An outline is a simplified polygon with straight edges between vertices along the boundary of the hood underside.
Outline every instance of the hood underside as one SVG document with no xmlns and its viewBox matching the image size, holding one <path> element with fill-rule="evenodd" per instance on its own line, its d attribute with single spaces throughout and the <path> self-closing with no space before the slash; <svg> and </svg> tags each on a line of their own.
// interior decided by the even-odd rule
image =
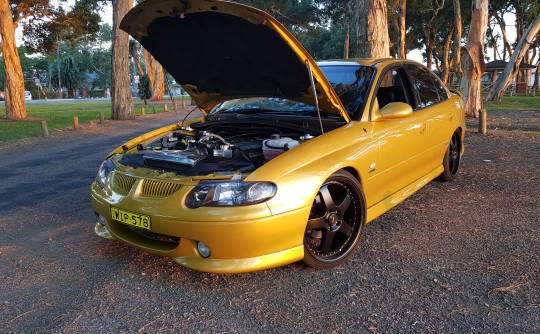
<svg viewBox="0 0 540 334">
<path fill-rule="evenodd" d="M 307 63 L 310 64 L 313 73 L 320 109 L 340 115 L 344 120 L 349 121 L 348 116 L 334 91 L 314 61 L 300 43 L 278 22 L 266 13 L 254 8 L 232 2 L 201 0 L 147 0 L 134 7 L 122 20 L 120 27 L 140 42 L 143 47 L 158 61 L 191 96 L 200 108 L 207 112 L 218 103 L 235 98 L 252 97 L 278 97 L 291 99 L 314 105 L 315 101 L 312 92 L 310 76 Z"/>
</svg>

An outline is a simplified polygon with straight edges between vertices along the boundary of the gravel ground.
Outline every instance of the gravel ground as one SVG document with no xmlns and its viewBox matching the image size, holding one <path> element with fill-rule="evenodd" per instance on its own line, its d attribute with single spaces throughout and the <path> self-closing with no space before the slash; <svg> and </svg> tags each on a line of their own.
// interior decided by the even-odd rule
<svg viewBox="0 0 540 334">
<path fill-rule="evenodd" d="M 174 112 L 150 115 L 130 121 L 87 126 L 79 130 L 57 132 L 45 139 L 32 139 L 0 146 L 0 333 L 250 333 L 254 332 L 287 333 L 295 332 L 338 333 L 540 333 L 540 206 L 539 198 L 540 134 L 540 110 L 489 114 L 489 135 L 484 137 L 475 133 L 472 121 L 466 139 L 466 152 L 457 181 L 449 183 L 433 182 L 394 209 L 369 224 L 362 245 L 345 265 L 329 270 L 313 270 L 297 264 L 259 272 L 235 275 L 219 275 L 195 272 L 180 266 L 169 260 L 129 248 L 119 243 L 102 240 L 93 233 L 94 218 L 90 209 L 89 186 L 103 157 L 110 150 L 135 134 L 178 119 Z"/>
</svg>

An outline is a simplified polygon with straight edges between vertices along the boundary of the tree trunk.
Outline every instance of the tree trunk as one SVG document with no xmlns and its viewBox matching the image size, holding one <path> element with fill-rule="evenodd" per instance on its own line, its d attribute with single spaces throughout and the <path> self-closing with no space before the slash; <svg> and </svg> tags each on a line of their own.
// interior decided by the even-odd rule
<svg viewBox="0 0 540 334">
<path fill-rule="evenodd" d="M 503 55 L 502 60 L 506 60 L 506 54 L 508 51 L 508 55 L 511 56 L 512 54 L 512 49 L 508 41 L 506 30 L 506 24 L 503 19 L 500 18 L 496 12 L 493 16 L 497 22 L 501 31 L 504 46 L 503 51 Z"/>
<path fill-rule="evenodd" d="M 445 85 L 448 81 L 450 69 L 449 60 L 449 55 L 451 47 L 451 44 L 453 32 L 453 27 L 446 38 L 444 48 L 444 53 L 442 59 L 442 68 L 443 66 L 442 72 L 441 79 Z"/>
<path fill-rule="evenodd" d="M 133 39 L 133 42 L 129 44 L 129 50 L 130 54 L 134 61 L 137 67 L 139 74 L 139 76 L 141 76 L 145 75 L 145 72 L 143 70 L 138 52 L 136 43 Z"/>
<path fill-rule="evenodd" d="M 0 31 L 1 49 L 4 61 L 6 80 L 4 89 L 6 113 L 8 119 L 23 119 L 27 117 L 26 107 L 24 97 L 24 90 L 25 90 L 23 73 L 19 56 L 15 41 L 15 25 L 13 22 L 9 2 L 6 0 L 0 0 Z"/>
<path fill-rule="evenodd" d="M 540 13 L 533 22 L 529 26 L 522 36 L 511 57 L 505 68 L 505 69 L 502 75 L 498 77 L 493 87 L 488 96 L 488 100 L 493 101 L 500 101 L 505 91 L 516 75 L 519 71 L 520 64 L 527 53 L 532 42 L 534 41 L 540 30 Z"/>
<path fill-rule="evenodd" d="M 112 89 L 111 93 L 112 101 L 112 113 L 111 118 L 118 120 L 130 119 L 134 118 L 133 103 L 129 67 L 129 35 L 119 29 L 119 24 L 121 20 L 125 15 L 133 6 L 133 0 L 113 0 L 113 29 L 114 35 L 112 47 Z"/>
<path fill-rule="evenodd" d="M 155 73 L 154 71 L 155 67 L 154 63 L 154 59 L 147 50 L 143 48 L 143 54 L 144 58 L 150 85 L 150 87 L 154 87 L 154 83 Z"/>
<path fill-rule="evenodd" d="M 470 30 L 462 61 L 462 69 L 463 73 L 460 87 L 466 116 L 475 118 L 478 117 L 478 112 L 482 107 L 481 78 L 485 70 L 484 55 L 483 56 L 485 37 L 488 24 L 488 0 L 472 0 L 472 12 Z"/>
<path fill-rule="evenodd" d="M 399 7 L 399 38 L 398 53 L 398 57 L 402 59 L 406 59 L 406 4 L 406 0 L 400 0 Z"/>
<path fill-rule="evenodd" d="M 152 101 L 162 101 L 164 96 L 165 91 L 165 87 L 164 74 L 163 68 L 158 61 L 154 59 L 155 67 L 155 77 L 152 95 Z"/>
<path fill-rule="evenodd" d="M 357 34 L 357 56 L 363 58 L 390 57 L 387 17 L 387 5 L 386 0 L 356 0 L 357 22 L 356 20 Z"/>
<path fill-rule="evenodd" d="M 348 9 L 349 5 L 347 3 L 347 12 L 345 15 L 345 29 L 344 48 L 344 59 L 349 59 L 350 45 L 350 14 L 348 13 Z"/>
<path fill-rule="evenodd" d="M 455 31 L 454 50 L 453 58 L 454 68 L 454 72 L 458 80 L 458 85 L 461 81 L 461 50 L 462 28 L 462 20 L 461 15 L 460 0 L 453 0 L 454 14 L 454 23 Z"/>
</svg>

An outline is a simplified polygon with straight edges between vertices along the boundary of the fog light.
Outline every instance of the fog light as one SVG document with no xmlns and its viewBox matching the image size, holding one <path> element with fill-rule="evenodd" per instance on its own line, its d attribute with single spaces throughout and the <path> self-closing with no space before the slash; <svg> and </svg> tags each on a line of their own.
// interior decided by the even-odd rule
<svg viewBox="0 0 540 334">
<path fill-rule="evenodd" d="M 207 258 L 210 256 L 210 250 L 208 246 L 204 243 L 200 241 L 198 241 L 197 244 L 197 248 L 199 253 L 202 257 Z"/>
<path fill-rule="evenodd" d="M 106 226 L 106 221 L 105 217 L 100 214 L 98 216 L 98 221 L 102 226 Z"/>
</svg>

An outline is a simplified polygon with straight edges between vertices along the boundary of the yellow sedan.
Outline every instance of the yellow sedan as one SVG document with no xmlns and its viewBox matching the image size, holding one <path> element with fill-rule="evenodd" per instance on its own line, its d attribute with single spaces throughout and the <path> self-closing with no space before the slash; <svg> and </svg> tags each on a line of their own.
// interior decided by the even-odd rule
<svg viewBox="0 0 540 334">
<path fill-rule="evenodd" d="M 327 268 L 342 264 L 360 244 L 366 224 L 398 204 L 433 179 L 452 180 L 457 173 L 463 149 L 464 119 L 460 96 L 448 90 L 429 69 L 415 62 L 395 59 L 357 59 L 316 63 L 297 40 L 280 24 L 265 12 L 237 3 L 195 0 L 176 2 L 148 0 L 136 6 L 122 21 L 121 27 L 140 42 L 191 96 L 205 116 L 199 119 L 174 124 L 133 139 L 110 153 L 101 166 L 92 188 L 92 206 L 97 218 L 95 230 L 100 237 L 117 240 L 142 250 L 171 258 L 183 266 L 206 272 L 233 273 L 266 269 L 302 260 L 310 267 Z"/>
</svg>

